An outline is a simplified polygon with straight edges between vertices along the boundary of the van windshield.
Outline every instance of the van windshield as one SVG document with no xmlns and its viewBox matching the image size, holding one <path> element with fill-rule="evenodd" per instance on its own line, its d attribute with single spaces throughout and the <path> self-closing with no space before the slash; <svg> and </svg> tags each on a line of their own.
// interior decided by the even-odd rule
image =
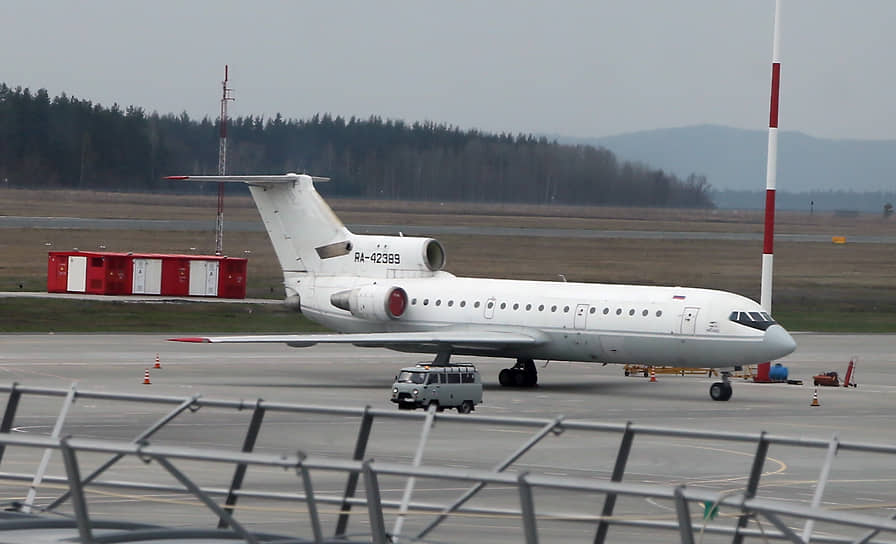
<svg viewBox="0 0 896 544">
<path fill-rule="evenodd" d="M 422 372 L 406 371 L 401 371 L 397 378 L 397 382 L 402 383 L 406 383 L 423 384 L 426 377 L 426 373 Z"/>
</svg>

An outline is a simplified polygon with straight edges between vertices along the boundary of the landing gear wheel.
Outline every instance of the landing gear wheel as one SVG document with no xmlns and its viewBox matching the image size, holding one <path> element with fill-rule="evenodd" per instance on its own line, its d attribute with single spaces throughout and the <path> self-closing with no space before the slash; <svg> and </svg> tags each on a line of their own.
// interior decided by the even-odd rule
<svg viewBox="0 0 896 544">
<path fill-rule="evenodd" d="M 718 401 L 727 401 L 732 397 L 733 389 L 729 383 L 721 382 L 714 382 L 710 388 L 710 395 L 713 400 Z"/>
<path fill-rule="evenodd" d="M 511 369 L 506 368 L 501 370 L 498 377 L 500 385 L 505 387 L 509 386 L 513 384 L 513 378 Z"/>
<path fill-rule="evenodd" d="M 505 387 L 535 387 L 538 383 L 538 371 L 535 367 L 535 362 L 531 359 L 517 359 L 516 364 L 509 368 L 503 369 L 498 375 L 498 383 Z"/>
<path fill-rule="evenodd" d="M 461 414 L 467 414 L 473 411 L 473 402 L 468 400 L 462 402 L 462 404 L 457 407 L 457 411 Z"/>
<path fill-rule="evenodd" d="M 507 387 L 533 387 L 537 385 L 537 371 L 533 359 L 517 359 L 517 363 L 512 367 L 501 370 L 498 377 L 500 385 Z"/>
</svg>

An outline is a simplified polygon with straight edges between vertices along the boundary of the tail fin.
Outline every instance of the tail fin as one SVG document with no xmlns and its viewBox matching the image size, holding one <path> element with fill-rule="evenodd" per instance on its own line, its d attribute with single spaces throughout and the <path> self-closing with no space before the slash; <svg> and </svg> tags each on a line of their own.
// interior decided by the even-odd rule
<svg viewBox="0 0 896 544">
<path fill-rule="evenodd" d="M 204 182 L 242 182 L 248 185 L 284 273 L 295 272 L 316 272 L 320 261 L 320 251 L 334 251 L 348 243 L 352 235 L 314 188 L 314 182 L 324 182 L 330 179 L 292 173 L 278 176 L 170 176 L 165 179 Z"/>
</svg>

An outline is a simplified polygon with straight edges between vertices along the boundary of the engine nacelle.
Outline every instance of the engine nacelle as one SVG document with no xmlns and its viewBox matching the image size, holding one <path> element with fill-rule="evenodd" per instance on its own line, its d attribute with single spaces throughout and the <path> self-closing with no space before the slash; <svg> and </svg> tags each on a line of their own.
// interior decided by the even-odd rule
<svg viewBox="0 0 896 544">
<path fill-rule="evenodd" d="M 286 307 L 291 310 L 301 313 L 301 300 L 299 294 L 291 294 L 285 298 L 283 302 Z"/>
<path fill-rule="evenodd" d="M 373 320 L 392 320 L 402 318 L 408 306 L 408 297 L 404 289 L 396 286 L 378 285 L 370 285 L 364 287 L 335 293 L 330 297 L 331 304 L 336 307 L 350 312 L 356 317 Z"/>
<path fill-rule="evenodd" d="M 328 244 L 315 248 L 320 261 L 319 266 L 321 271 L 333 275 L 354 275 L 375 278 L 403 278 L 430 277 L 443 269 L 446 261 L 446 255 L 443 245 L 433 238 L 352 234 L 349 239 Z"/>
</svg>

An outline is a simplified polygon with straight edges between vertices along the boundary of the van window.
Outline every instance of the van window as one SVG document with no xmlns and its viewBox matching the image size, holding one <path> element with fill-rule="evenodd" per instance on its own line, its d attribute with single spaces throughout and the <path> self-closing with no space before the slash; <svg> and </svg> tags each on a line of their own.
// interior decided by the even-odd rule
<svg viewBox="0 0 896 544">
<path fill-rule="evenodd" d="M 427 384 L 438 384 L 439 382 L 439 374 L 433 373 L 429 375 L 429 380 L 428 378 Z"/>
<path fill-rule="evenodd" d="M 456 383 L 454 384 L 460 383 L 460 374 L 455 372 L 451 373 L 446 374 L 447 379 L 447 383 L 451 384 L 452 383 Z"/>
<path fill-rule="evenodd" d="M 462 382 L 463 383 L 475 383 L 475 379 L 473 373 L 463 373 L 465 374 L 461 374 Z"/>
<path fill-rule="evenodd" d="M 405 383 L 423 384 L 426 378 L 426 374 L 422 372 L 401 371 L 396 382 Z"/>
</svg>

